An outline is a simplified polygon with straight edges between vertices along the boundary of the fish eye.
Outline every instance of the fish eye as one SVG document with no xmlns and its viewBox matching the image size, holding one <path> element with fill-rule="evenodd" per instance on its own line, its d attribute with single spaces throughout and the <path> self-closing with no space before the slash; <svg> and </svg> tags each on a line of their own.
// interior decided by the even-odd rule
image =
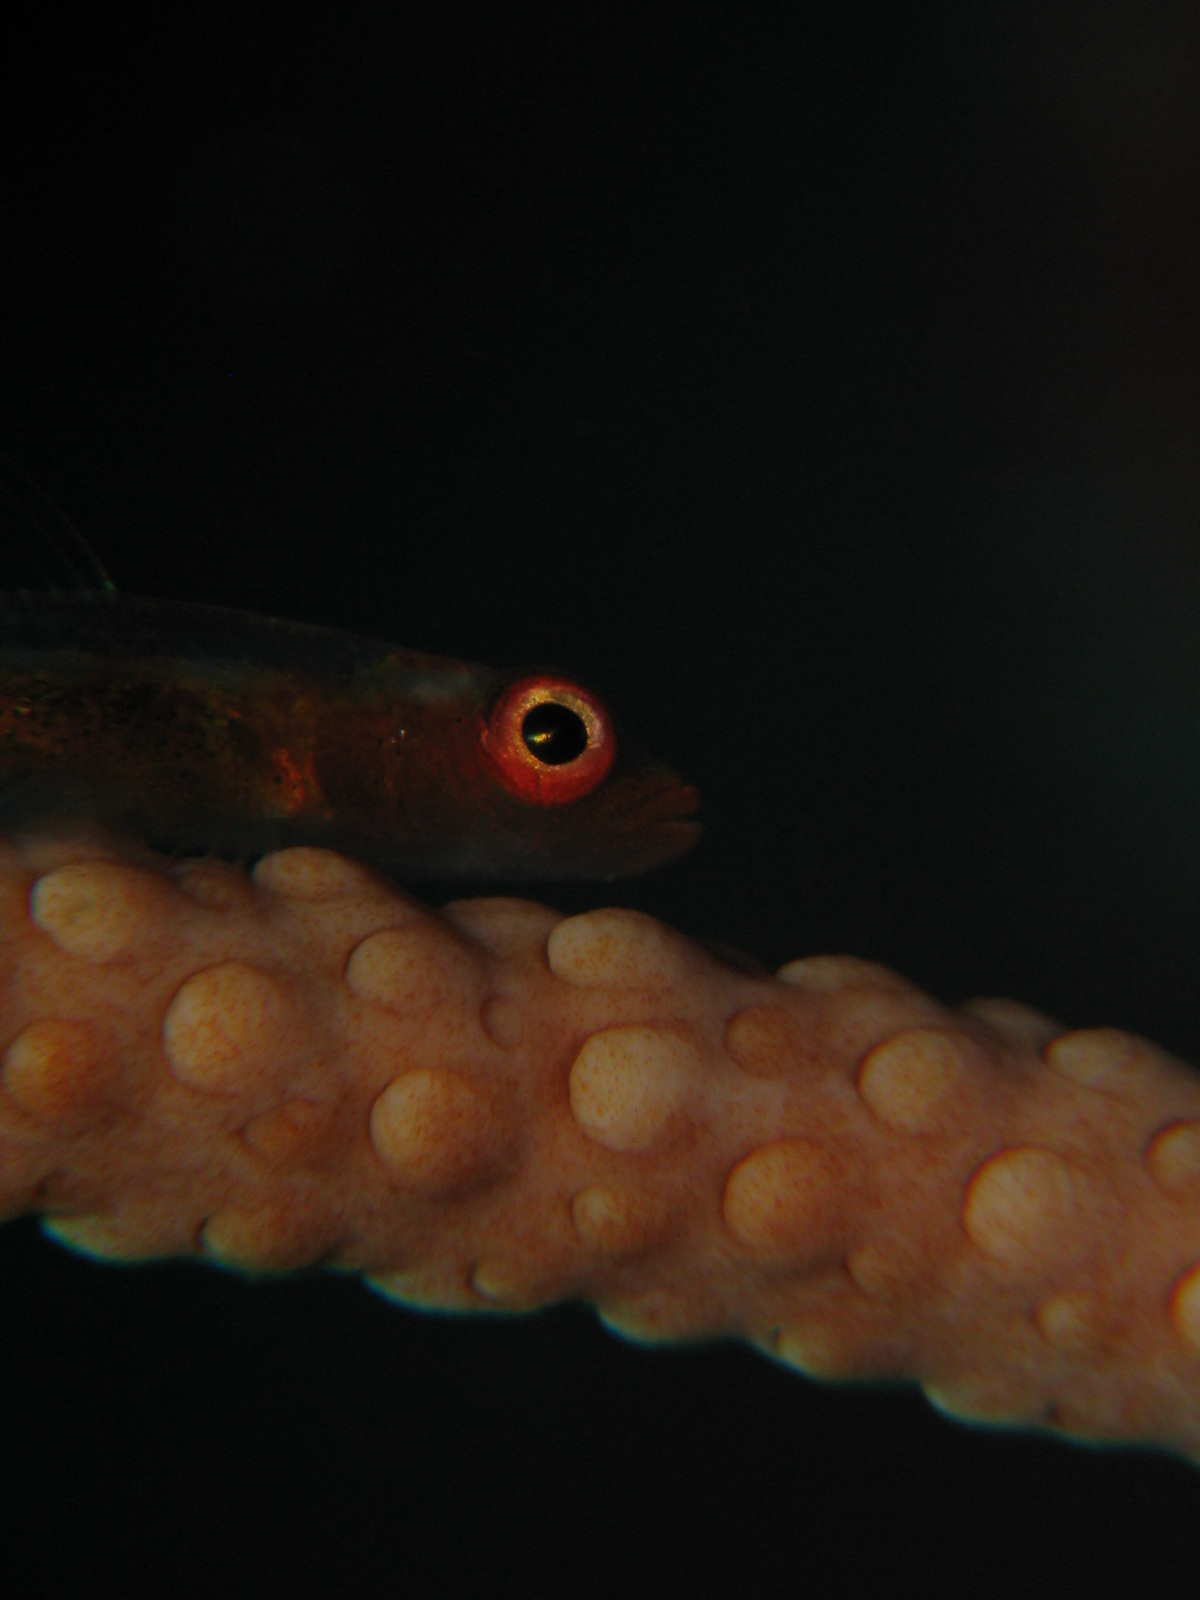
<svg viewBox="0 0 1200 1600">
<path fill-rule="evenodd" d="M 595 789 L 609 772 L 616 757 L 616 741 L 610 714 L 596 695 L 567 679 L 550 673 L 526 677 L 508 686 L 495 701 L 483 729 L 482 743 L 505 787 L 520 798 L 549 808 L 578 800 Z"/>
<path fill-rule="evenodd" d="M 527 749 L 539 761 L 550 766 L 559 766 L 577 759 L 588 747 L 588 731 L 585 722 L 575 710 L 559 701 L 545 700 L 535 705 L 525 716 L 521 725 L 521 735 Z"/>
</svg>

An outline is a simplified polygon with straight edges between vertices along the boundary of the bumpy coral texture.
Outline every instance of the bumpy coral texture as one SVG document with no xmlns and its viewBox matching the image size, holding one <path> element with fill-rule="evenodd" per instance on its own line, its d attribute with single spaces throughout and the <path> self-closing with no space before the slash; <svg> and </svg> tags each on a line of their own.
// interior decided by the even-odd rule
<svg viewBox="0 0 1200 1600">
<path fill-rule="evenodd" d="M 276 1271 L 317 1263 L 360 1272 L 383 1294 L 423 1308 L 526 1310 L 569 1296 L 592 1302 L 614 1329 L 646 1341 L 741 1336 L 814 1377 L 911 1379 L 951 1415 L 1107 1440 L 1153 1443 L 1200 1459 L 1200 1077 L 1149 1043 L 1110 1029 L 1070 1032 L 1015 1002 L 979 1001 L 951 1011 L 881 968 L 844 957 L 797 960 L 772 979 L 736 969 L 640 913 L 606 909 L 570 918 L 515 899 L 460 901 L 435 914 L 347 859 L 301 849 L 266 857 L 252 874 L 60 838 L 0 850 L 0 1205 L 5 1216 L 40 1212 L 54 1236 L 80 1249 L 117 1260 L 192 1254 L 242 1269 Z"/>
</svg>

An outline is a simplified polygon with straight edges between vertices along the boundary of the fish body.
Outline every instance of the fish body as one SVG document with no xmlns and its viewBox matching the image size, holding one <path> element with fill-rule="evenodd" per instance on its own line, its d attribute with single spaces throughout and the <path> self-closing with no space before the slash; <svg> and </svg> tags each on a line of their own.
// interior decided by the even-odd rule
<svg viewBox="0 0 1200 1600">
<path fill-rule="evenodd" d="M 645 870 L 683 853 L 698 837 L 697 794 L 664 765 L 618 745 L 611 717 L 597 697 L 555 671 L 501 672 L 320 628 L 233 611 L 108 594 L 0 596 L 0 828 L 83 821 L 131 834 L 158 848 L 248 856 L 289 844 L 316 844 L 352 853 L 399 877 L 613 878 Z"/>
</svg>

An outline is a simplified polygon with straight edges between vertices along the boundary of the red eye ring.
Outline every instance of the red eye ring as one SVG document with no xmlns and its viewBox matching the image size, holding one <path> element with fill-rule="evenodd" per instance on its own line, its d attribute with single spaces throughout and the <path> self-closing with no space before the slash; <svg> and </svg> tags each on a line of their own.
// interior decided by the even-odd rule
<svg viewBox="0 0 1200 1600">
<path fill-rule="evenodd" d="M 571 803 L 596 789 L 610 770 L 616 757 L 616 739 L 610 714 L 599 699 L 570 680 L 550 674 L 539 674 L 520 680 L 504 689 L 494 704 L 482 731 L 482 744 L 506 788 L 524 800 L 547 807 Z M 531 747 L 531 715 L 543 707 L 563 711 L 562 723 L 580 742 L 578 752 L 562 754 L 544 760 Z M 568 736 L 559 731 L 559 741 Z"/>
</svg>

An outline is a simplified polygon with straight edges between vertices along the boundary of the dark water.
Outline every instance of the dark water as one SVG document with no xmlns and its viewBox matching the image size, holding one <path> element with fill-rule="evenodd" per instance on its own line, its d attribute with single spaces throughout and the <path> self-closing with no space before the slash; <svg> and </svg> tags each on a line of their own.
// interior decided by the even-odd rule
<svg viewBox="0 0 1200 1600">
<path fill-rule="evenodd" d="M 947 999 L 1009 992 L 1071 1022 L 1126 1025 L 1200 1061 L 1200 315 L 1200 30 L 1186 6 L 1117 10 L 1009 7 L 989 27 L 807 7 L 805 25 L 524 31 L 502 20 L 421 34 L 246 30 L 234 40 L 170 30 L 123 43 L 100 33 L 26 57 L 8 102 L 1 442 L 83 524 L 118 583 L 131 591 L 263 610 L 499 665 L 558 660 L 604 691 L 641 739 L 701 787 L 707 837 L 689 861 L 605 895 L 776 962 L 821 949 L 882 959 Z M 22 1554 L 48 1572 L 70 1558 L 29 1531 L 48 1501 L 91 1553 L 207 1580 L 319 1572 L 351 1589 L 548 1573 L 561 1586 L 595 1578 L 638 1592 L 667 1577 L 850 1593 L 936 1573 L 973 1591 L 1099 1561 L 1113 1587 L 1187 1549 L 1200 1483 L 1187 1468 L 952 1428 L 911 1396 L 819 1389 L 729 1348 L 649 1355 L 609 1340 L 582 1312 L 491 1324 L 409 1318 L 340 1281 L 254 1287 L 194 1268 L 120 1272 L 79 1263 L 16 1228 L 1 1236 L 7 1446 L 20 1486 L 1 1511 Z M 600 894 L 575 885 L 545 899 L 582 908 Z"/>
</svg>

